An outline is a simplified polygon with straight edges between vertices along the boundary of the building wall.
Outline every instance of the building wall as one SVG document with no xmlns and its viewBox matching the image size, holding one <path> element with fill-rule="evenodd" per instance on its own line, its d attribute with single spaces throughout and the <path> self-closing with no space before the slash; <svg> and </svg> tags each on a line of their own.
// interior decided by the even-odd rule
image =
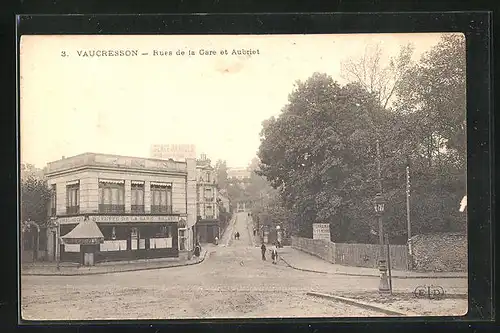
<svg viewBox="0 0 500 333">
<path fill-rule="evenodd" d="M 187 236 L 188 234 L 187 248 L 193 251 L 195 242 L 194 239 L 194 229 L 197 221 L 196 212 L 196 188 L 197 184 L 196 177 L 196 159 L 190 158 L 186 159 L 187 169 L 187 176 L 185 181 L 185 185 L 187 189 L 187 195 L 184 200 L 185 200 L 187 207 Z"/>
<path fill-rule="evenodd" d="M 215 182 L 215 171 L 208 165 L 203 166 L 198 166 L 196 169 L 197 184 L 196 193 L 196 215 L 201 217 L 201 219 L 218 219 L 219 216 L 217 206 L 217 200 L 218 196 L 217 185 Z M 205 194 L 207 189 L 210 189 L 212 196 L 211 198 L 206 198 Z M 211 206 L 210 210 L 207 209 Z"/>
<path fill-rule="evenodd" d="M 66 183 L 72 181 L 80 180 L 80 213 L 98 213 L 99 200 L 98 195 L 99 179 L 125 180 L 125 212 L 130 214 L 131 208 L 131 181 L 145 181 L 145 193 L 144 198 L 145 212 L 149 214 L 151 205 L 150 182 L 163 182 L 172 183 L 172 209 L 174 214 L 187 214 L 186 197 L 186 177 L 182 175 L 159 175 L 143 173 L 132 173 L 128 172 L 87 170 L 69 173 L 58 176 L 51 176 L 48 181 L 49 186 L 56 183 L 56 207 L 57 215 L 66 215 Z M 191 188 L 191 193 L 194 192 Z"/>
</svg>

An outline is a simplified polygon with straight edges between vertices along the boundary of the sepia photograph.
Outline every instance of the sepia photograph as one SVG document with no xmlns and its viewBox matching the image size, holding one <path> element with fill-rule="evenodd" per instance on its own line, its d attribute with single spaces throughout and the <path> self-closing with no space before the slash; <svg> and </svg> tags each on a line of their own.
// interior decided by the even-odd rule
<svg viewBox="0 0 500 333">
<path fill-rule="evenodd" d="M 375 33 L 371 34 L 209 35 L 22 35 L 19 44 L 19 229 L 20 319 L 30 321 L 145 320 L 269 318 L 348 318 L 462 316 L 468 313 L 466 78 L 466 40 L 462 33 Z"/>
</svg>

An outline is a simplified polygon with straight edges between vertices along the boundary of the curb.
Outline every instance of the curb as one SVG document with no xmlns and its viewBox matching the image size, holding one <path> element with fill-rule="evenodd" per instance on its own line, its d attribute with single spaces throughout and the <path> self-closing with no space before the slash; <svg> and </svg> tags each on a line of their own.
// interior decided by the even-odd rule
<svg viewBox="0 0 500 333">
<path fill-rule="evenodd" d="M 346 276 L 365 277 L 380 277 L 376 274 L 358 274 L 354 273 L 336 272 L 335 273 L 331 272 L 318 271 L 316 270 L 303 269 L 292 265 L 285 260 L 281 254 L 280 258 L 291 268 L 302 271 L 317 273 L 321 274 L 340 275 Z M 416 276 L 392 276 L 392 279 L 458 279 L 467 278 L 466 275 L 442 276 L 435 276 L 420 275 Z"/>
<path fill-rule="evenodd" d="M 78 273 L 80 274 L 72 273 L 65 274 L 57 273 L 24 273 L 26 274 L 21 273 L 21 276 L 77 276 L 100 275 L 120 273 L 138 271 L 142 271 L 162 269 L 166 269 L 171 268 L 188 266 L 195 265 L 202 263 L 206 258 L 208 254 L 209 256 L 212 252 L 209 253 L 206 249 L 203 256 L 199 261 L 181 264 L 177 264 L 169 266 L 150 267 L 140 268 L 135 268 L 116 271 L 104 272 L 98 272 Z"/>
<path fill-rule="evenodd" d="M 313 292 L 307 292 L 306 295 L 316 297 L 337 301 L 341 302 L 362 308 L 382 313 L 393 316 L 405 316 L 418 317 L 419 315 L 415 313 L 409 312 L 400 312 L 395 310 L 388 307 L 383 307 L 370 303 L 360 301 L 348 298 L 321 293 Z"/>
</svg>

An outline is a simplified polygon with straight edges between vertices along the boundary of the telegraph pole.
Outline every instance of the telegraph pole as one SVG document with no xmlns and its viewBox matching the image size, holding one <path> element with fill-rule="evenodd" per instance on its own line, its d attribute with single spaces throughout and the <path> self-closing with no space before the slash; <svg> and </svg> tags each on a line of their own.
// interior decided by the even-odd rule
<svg viewBox="0 0 500 333">
<path fill-rule="evenodd" d="M 377 137 L 376 144 L 377 161 L 378 179 L 378 193 L 382 194 L 382 188 L 381 167 L 381 162 L 380 145 L 379 140 Z M 384 250 L 383 246 L 384 244 L 384 240 L 383 223 L 381 214 L 379 214 L 378 218 L 379 232 L 380 254 L 382 258 L 384 255 Z"/>
<path fill-rule="evenodd" d="M 411 238 L 411 226 L 410 207 L 410 168 L 408 164 L 406 167 L 406 199 L 407 219 L 407 229 L 408 243 Z"/>
</svg>

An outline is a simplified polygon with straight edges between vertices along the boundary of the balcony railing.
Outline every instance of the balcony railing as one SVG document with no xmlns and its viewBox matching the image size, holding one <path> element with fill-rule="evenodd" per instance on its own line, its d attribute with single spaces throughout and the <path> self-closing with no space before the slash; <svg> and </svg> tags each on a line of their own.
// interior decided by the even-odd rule
<svg viewBox="0 0 500 333">
<path fill-rule="evenodd" d="M 66 209 L 66 214 L 68 215 L 79 214 L 79 206 L 67 206 Z"/>
<path fill-rule="evenodd" d="M 125 213 L 125 206 L 123 205 L 103 204 L 99 204 L 99 213 L 109 214 L 118 213 Z"/>
<path fill-rule="evenodd" d="M 156 214 L 172 214 L 172 206 L 165 206 L 155 205 L 151 205 L 151 213 Z"/>
<path fill-rule="evenodd" d="M 131 205 L 131 212 L 134 213 L 141 214 L 145 213 L 145 210 L 144 205 Z"/>
</svg>

